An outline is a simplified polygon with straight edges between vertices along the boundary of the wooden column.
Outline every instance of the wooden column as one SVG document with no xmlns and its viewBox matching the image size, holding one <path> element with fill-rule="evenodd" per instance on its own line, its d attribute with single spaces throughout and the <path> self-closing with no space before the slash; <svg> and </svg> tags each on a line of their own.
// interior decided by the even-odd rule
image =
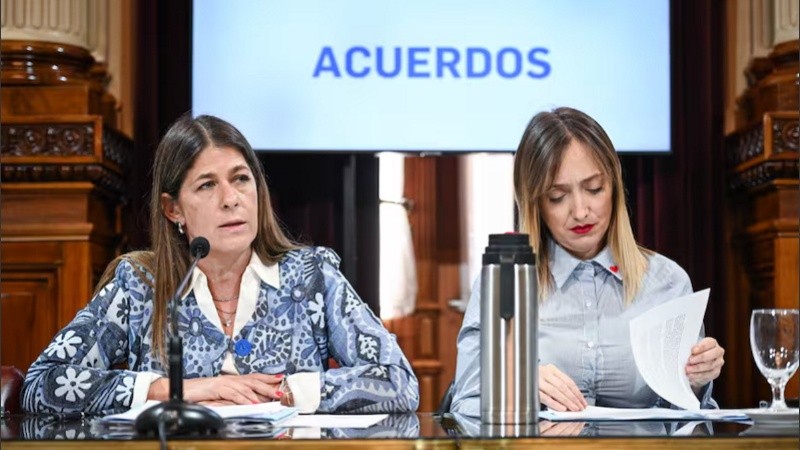
<svg viewBox="0 0 800 450">
<path fill-rule="evenodd" d="M 759 400 L 769 400 L 771 396 L 767 382 L 755 366 L 749 343 L 749 324 L 751 310 L 759 308 L 798 308 L 800 293 L 798 255 L 800 251 L 800 201 L 798 161 L 800 157 L 800 114 L 798 110 L 799 40 L 778 44 L 768 58 L 754 58 L 747 70 L 749 87 L 739 99 L 737 113 L 737 131 L 728 137 L 729 190 L 733 205 L 727 216 L 730 251 L 725 259 L 731 294 L 728 312 L 729 330 L 726 337 L 728 347 L 739 351 L 726 353 L 727 370 L 736 374 L 737 383 L 728 383 L 726 397 L 737 399 L 738 406 L 756 406 Z M 787 398 L 798 397 L 798 374 L 794 375 L 786 390 Z"/>
<path fill-rule="evenodd" d="M 115 122 L 113 103 L 105 89 L 105 74 L 85 48 L 52 42 L 3 40 L 0 100 L 2 189 L 0 246 L 2 278 L 2 365 L 14 365 L 25 371 L 52 338 L 90 299 L 98 276 L 122 246 L 121 225 L 122 208 L 126 202 L 123 172 L 132 142 L 112 127 Z"/>
</svg>

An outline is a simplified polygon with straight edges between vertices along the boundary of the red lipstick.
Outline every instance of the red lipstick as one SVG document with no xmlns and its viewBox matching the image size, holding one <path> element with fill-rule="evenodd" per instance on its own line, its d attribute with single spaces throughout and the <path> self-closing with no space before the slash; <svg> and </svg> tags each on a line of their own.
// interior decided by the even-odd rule
<svg viewBox="0 0 800 450">
<path fill-rule="evenodd" d="M 588 224 L 586 225 L 578 226 L 571 228 L 571 232 L 572 231 L 577 234 L 585 234 L 591 231 L 594 226 L 593 224 Z"/>
</svg>

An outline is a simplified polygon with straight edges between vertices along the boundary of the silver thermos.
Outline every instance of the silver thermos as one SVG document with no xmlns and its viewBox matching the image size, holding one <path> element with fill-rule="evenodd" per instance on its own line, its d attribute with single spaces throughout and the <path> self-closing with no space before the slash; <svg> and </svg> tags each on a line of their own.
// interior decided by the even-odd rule
<svg viewBox="0 0 800 450">
<path fill-rule="evenodd" d="M 533 424 L 537 422 L 539 409 L 537 332 L 538 324 L 537 284 L 534 255 L 527 234 L 494 234 L 489 236 L 489 244 L 483 256 L 483 264 L 481 276 L 481 403 L 481 419 L 483 423 L 498 424 Z"/>
</svg>

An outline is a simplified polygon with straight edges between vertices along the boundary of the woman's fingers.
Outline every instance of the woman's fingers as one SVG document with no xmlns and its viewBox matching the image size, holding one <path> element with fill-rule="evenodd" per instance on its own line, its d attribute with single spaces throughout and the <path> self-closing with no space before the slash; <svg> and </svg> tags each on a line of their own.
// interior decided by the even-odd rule
<svg viewBox="0 0 800 450">
<path fill-rule="evenodd" d="M 588 405 L 588 404 L 577 386 L 571 378 L 559 370 L 555 370 L 554 374 L 557 378 L 561 380 L 563 386 L 569 390 L 570 397 L 580 406 L 582 406 L 580 409 Z"/>
<path fill-rule="evenodd" d="M 568 408 L 562 403 L 556 400 L 550 396 L 544 391 L 542 391 L 540 386 L 540 402 L 545 405 L 550 409 L 560 412 L 565 412 Z"/>
<path fill-rule="evenodd" d="M 213 377 L 185 380 L 184 384 L 185 396 L 188 401 L 197 402 L 212 402 L 216 401 L 227 402 L 234 404 L 250 404 L 267 402 L 280 399 L 282 394 L 278 389 L 283 375 L 248 374 L 246 375 L 225 375 Z"/>
<path fill-rule="evenodd" d="M 540 393 L 544 399 L 543 401 L 547 406 L 552 407 L 558 411 L 579 411 L 583 409 L 582 404 L 577 400 L 568 395 L 569 390 L 546 381 L 540 384 Z"/>
<path fill-rule="evenodd" d="M 251 374 L 241 375 L 244 377 L 248 377 L 257 379 L 263 383 L 277 385 L 281 383 L 284 377 L 284 374 L 273 374 L 275 375 L 256 373 Z"/>
<path fill-rule="evenodd" d="M 539 383 L 540 401 L 549 407 L 558 411 L 579 411 L 585 408 L 586 402 L 573 380 L 552 365 L 540 366 L 539 375 Z"/>
<path fill-rule="evenodd" d="M 253 376 L 261 374 L 252 374 L 250 375 L 244 375 L 239 377 L 239 381 L 249 388 L 261 398 L 267 401 L 279 399 L 281 396 L 278 392 L 278 388 L 280 383 L 280 379 L 268 378 L 265 376 Z M 273 382 L 277 379 L 277 383 Z"/>
<path fill-rule="evenodd" d="M 718 343 L 715 339 L 707 337 L 698 342 L 692 349 L 692 353 L 687 362 L 685 369 L 691 385 L 696 388 L 702 386 L 715 379 L 720 375 L 722 366 L 724 365 L 724 355 L 725 351 Z"/>
<path fill-rule="evenodd" d="M 254 391 L 244 384 L 235 382 L 231 383 L 230 382 L 223 385 L 219 391 L 221 399 L 232 401 L 238 404 L 253 404 L 260 403 L 258 396 Z"/>
</svg>

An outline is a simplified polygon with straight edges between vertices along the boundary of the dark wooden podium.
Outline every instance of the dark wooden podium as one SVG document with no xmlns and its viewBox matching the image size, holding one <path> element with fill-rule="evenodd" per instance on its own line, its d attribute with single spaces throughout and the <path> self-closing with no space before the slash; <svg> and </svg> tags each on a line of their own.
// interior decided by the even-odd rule
<svg viewBox="0 0 800 450">
<path fill-rule="evenodd" d="M 125 203 L 124 167 L 132 149 L 132 140 L 116 130 L 114 102 L 105 89 L 105 72 L 85 49 L 56 43 L 12 41 L 3 40 L 0 100 L 1 139 L 0 164 L 2 176 L 0 217 L 2 317 L 2 365 L 15 365 L 24 371 L 47 345 L 57 331 L 72 319 L 91 297 L 96 279 L 121 246 L 121 215 Z"/>
</svg>

